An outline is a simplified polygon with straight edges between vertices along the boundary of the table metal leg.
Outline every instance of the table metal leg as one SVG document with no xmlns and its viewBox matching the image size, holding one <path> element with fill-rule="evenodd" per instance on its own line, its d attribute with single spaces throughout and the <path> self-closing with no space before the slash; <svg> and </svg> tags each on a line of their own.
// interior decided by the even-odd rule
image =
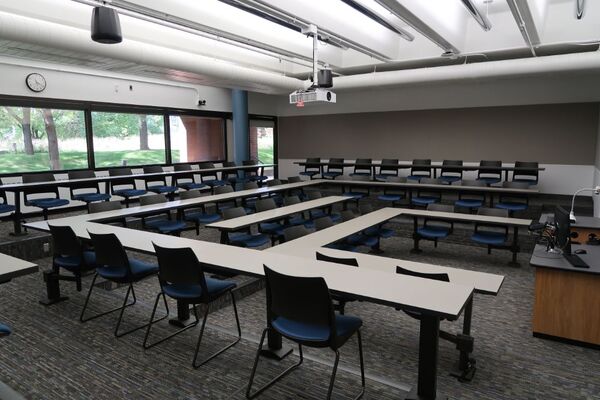
<svg viewBox="0 0 600 400">
<path fill-rule="evenodd" d="M 21 203 L 21 192 L 17 190 L 14 193 L 15 212 L 13 214 L 13 232 L 10 232 L 10 235 L 15 236 L 22 236 L 27 234 L 22 231 L 21 220 L 22 220 Z"/>
<path fill-rule="evenodd" d="M 413 220 L 413 240 L 414 246 L 412 250 L 411 248 L 411 253 L 418 254 L 422 252 L 422 251 L 419 247 L 419 243 L 420 239 L 418 233 L 417 234 L 418 226 L 418 217 L 414 215 Z"/>
<path fill-rule="evenodd" d="M 408 395 L 407 399 L 430 400 L 436 399 L 437 393 L 437 371 L 438 351 L 439 333 L 440 321 L 439 317 L 425 314 L 422 314 L 420 322 L 419 355 L 417 394 L 412 393 Z"/>
<path fill-rule="evenodd" d="M 282 336 L 277 332 L 273 329 L 269 329 L 267 335 L 268 347 L 261 350 L 261 355 L 272 359 L 281 360 L 283 359 L 293 352 L 293 348 L 288 346 L 283 346 L 282 340 Z"/>
<path fill-rule="evenodd" d="M 519 229 L 516 225 L 513 228 L 513 239 L 511 247 L 512 257 L 512 261 L 508 264 L 516 267 L 520 267 L 520 263 L 517 260 L 517 256 L 520 250 L 518 243 L 518 235 Z"/>
<path fill-rule="evenodd" d="M 189 303 L 179 300 L 177 302 L 177 318 L 171 319 L 169 320 L 169 324 L 182 328 L 186 326 L 186 322 L 190 317 Z"/>
</svg>

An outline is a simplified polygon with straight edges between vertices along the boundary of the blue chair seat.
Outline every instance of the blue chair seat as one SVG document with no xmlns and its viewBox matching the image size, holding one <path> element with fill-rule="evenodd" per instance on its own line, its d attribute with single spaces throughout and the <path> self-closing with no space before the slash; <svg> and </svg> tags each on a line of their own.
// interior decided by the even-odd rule
<svg viewBox="0 0 600 400">
<path fill-rule="evenodd" d="M 203 183 L 190 182 L 186 182 L 178 185 L 180 189 L 181 188 L 187 190 L 201 189 L 209 187 L 207 185 Z"/>
<path fill-rule="evenodd" d="M 421 206 L 425 206 L 439 202 L 441 200 L 437 197 L 429 196 L 421 196 L 417 197 L 414 197 L 410 200 L 413 204 Z"/>
<path fill-rule="evenodd" d="M 212 180 L 207 180 L 203 181 L 204 184 L 210 186 L 211 188 L 213 187 L 220 186 L 224 186 L 228 184 L 229 183 L 223 180 L 214 179 Z"/>
<path fill-rule="evenodd" d="M 10 335 L 12 331 L 11 330 L 8 326 L 2 323 L 0 323 L 0 336 L 6 336 Z"/>
<path fill-rule="evenodd" d="M 507 238 L 505 234 L 500 232 L 485 232 L 482 231 L 475 233 L 471 236 L 471 240 L 478 243 L 489 245 L 502 245 L 506 243 Z"/>
<path fill-rule="evenodd" d="M 131 271 L 131 275 L 127 276 L 127 270 L 125 266 L 111 267 L 100 267 L 96 269 L 98 275 L 108 280 L 119 282 L 137 281 L 158 272 L 158 265 L 149 263 L 129 257 L 129 263 Z"/>
<path fill-rule="evenodd" d="M 167 284 L 162 287 L 165 294 L 174 299 L 182 299 L 190 301 L 193 300 L 201 301 L 202 295 L 203 295 L 201 285 L 191 284 Z M 236 287 L 236 283 L 228 281 L 210 278 L 205 278 L 206 282 L 207 290 L 209 297 L 217 297 L 221 294 Z"/>
<path fill-rule="evenodd" d="M 239 233 L 235 234 L 230 234 L 229 238 L 230 244 L 243 247 L 259 247 L 271 242 L 270 239 L 267 235 L 261 234 L 255 235 L 244 233 Z"/>
<path fill-rule="evenodd" d="M 321 175 L 324 177 L 329 178 L 335 178 L 342 175 L 342 173 L 340 172 L 325 172 Z"/>
<path fill-rule="evenodd" d="M 192 222 L 196 222 L 200 224 L 207 224 L 215 222 L 220 220 L 221 216 L 218 214 L 211 214 L 199 212 L 195 212 L 197 213 L 190 213 L 186 215 L 185 216 L 184 220 Z"/>
<path fill-rule="evenodd" d="M 451 184 L 453 183 L 461 180 L 461 177 L 457 176 L 442 176 L 438 178 L 444 182 L 444 183 Z"/>
<path fill-rule="evenodd" d="M 127 198 L 132 197 L 139 196 L 143 195 L 147 193 L 146 190 L 132 189 L 120 189 L 122 190 L 117 190 L 113 192 L 116 195 Z"/>
<path fill-rule="evenodd" d="M 495 208 L 504 209 L 508 210 L 512 212 L 517 211 L 523 211 L 527 209 L 527 204 L 523 203 L 507 202 L 502 202 L 495 204 Z"/>
<path fill-rule="evenodd" d="M 290 339 L 294 340 L 310 342 L 328 342 L 330 338 L 330 328 L 326 326 L 301 323 L 281 317 L 272 320 L 272 327 L 284 336 Z M 344 338 L 348 338 L 362 326 L 362 320 L 356 317 L 336 314 L 335 317 L 336 332 L 339 337 Z"/>
<path fill-rule="evenodd" d="M 338 222 L 342 219 L 340 214 L 336 213 L 332 213 L 328 214 L 323 210 L 312 210 L 311 212 L 310 210 L 311 216 L 311 218 L 316 219 L 323 217 L 329 217 L 332 221 L 333 222 Z"/>
<path fill-rule="evenodd" d="M 379 194 L 378 199 L 382 201 L 396 202 L 402 200 L 404 196 L 403 196 L 399 194 L 386 194 L 382 195 L 380 195 Z"/>
<path fill-rule="evenodd" d="M 276 234 L 280 235 L 283 234 L 283 230 L 285 227 L 279 223 L 275 222 L 264 222 L 266 223 L 262 223 L 258 226 L 260 227 L 260 231 L 265 233 L 272 234 Z"/>
<path fill-rule="evenodd" d="M 303 171 L 298 174 L 300 175 L 312 177 L 319 174 L 321 172 L 311 171 Z"/>
<path fill-rule="evenodd" d="M 7 213 L 15 211 L 15 206 L 9 204 L 5 204 L 4 203 L 0 204 L 0 214 Z"/>
<path fill-rule="evenodd" d="M 268 176 L 260 175 L 253 175 L 246 178 L 250 181 L 258 181 L 260 182 L 268 180 L 269 178 Z"/>
<path fill-rule="evenodd" d="M 499 183 L 501 182 L 501 178 L 491 177 L 479 177 L 481 178 L 477 178 L 477 180 L 482 181 L 486 183 L 486 185 L 490 185 L 494 184 Z"/>
<path fill-rule="evenodd" d="M 417 234 L 423 237 L 433 239 L 438 239 L 447 237 L 450 233 L 448 228 L 443 227 L 431 226 L 423 227 L 417 229 Z"/>
<path fill-rule="evenodd" d="M 364 233 L 369 236 L 376 236 L 382 238 L 387 238 L 391 237 L 395 235 L 395 233 L 392 229 L 384 228 L 378 226 L 374 226 L 364 230 Z"/>
<path fill-rule="evenodd" d="M 89 267 L 87 268 L 92 269 L 96 267 L 96 257 L 95 252 L 91 251 L 83 251 L 83 264 L 80 257 L 74 256 L 60 256 L 54 258 L 54 264 L 71 272 L 75 272 L 80 270 L 84 267 Z"/>
<path fill-rule="evenodd" d="M 370 246 L 375 246 L 378 242 L 378 238 L 374 236 L 368 236 L 363 234 L 357 233 L 359 234 L 355 234 L 348 236 L 345 241 L 351 245 L 362 245 L 372 247 Z"/>
<path fill-rule="evenodd" d="M 73 196 L 73 199 L 76 200 L 86 202 L 86 203 L 100 201 L 105 201 L 110 200 L 111 196 L 110 194 L 106 193 L 80 193 L 82 194 L 77 194 Z"/>
<path fill-rule="evenodd" d="M 39 199 L 34 199 L 27 201 L 26 205 L 40 208 L 45 209 L 63 206 L 69 204 L 69 200 L 65 199 L 55 198 L 41 198 Z"/>
<path fill-rule="evenodd" d="M 463 200 L 459 200 L 455 201 L 455 207 L 474 208 L 478 208 L 483 206 L 483 202 L 482 200 L 472 199 L 461 199 Z"/>
<path fill-rule="evenodd" d="M 186 223 L 182 221 L 174 220 L 163 219 L 159 220 L 148 221 L 146 224 L 147 228 L 153 229 L 165 234 L 176 232 L 185 229 Z"/>
<path fill-rule="evenodd" d="M 157 186 L 150 186 L 146 189 L 154 193 L 173 193 L 177 191 L 179 187 L 173 186 L 164 185 L 161 185 Z"/>
<path fill-rule="evenodd" d="M 304 225 L 310 222 L 310 221 L 300 216 L 296 216 L 289 219 L 288 223 L 290 226 L 303 225 Z"/>
<path fill-rule="evenodd" d="M 339 242 L 335 242 L 337 243 L 332 243 L 325 246 L 324 247 L 333 249 L 338 250 L 349 251 L 353 252 L 357 251 L 357 247 L 347 243 Z"/>
</svg>

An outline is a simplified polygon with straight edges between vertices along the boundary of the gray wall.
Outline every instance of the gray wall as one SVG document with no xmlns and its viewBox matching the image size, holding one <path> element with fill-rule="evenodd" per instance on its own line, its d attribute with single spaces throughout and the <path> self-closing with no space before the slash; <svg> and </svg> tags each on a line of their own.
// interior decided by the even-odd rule
<svg viewBox="0 0 600 400">
<path fill-rule="evenodd" d="M 461 159 L 467 161 L 478 161 L 482 159 L 496 159 L 508 162 L 519 160 L 528 160 L 551 164 L 594 165 L 596 161 L 596 151 L 599 121 L 599 103 L 570 104 L 475 108 L 442 110 L 379 112 L 279 117 L 279 157 L 283 159 L 294 159 L 310 157 L 383 158 L 398 158 L 402 160 L 410 160 L 414 158 L 449 159 Z"/>
</svg>

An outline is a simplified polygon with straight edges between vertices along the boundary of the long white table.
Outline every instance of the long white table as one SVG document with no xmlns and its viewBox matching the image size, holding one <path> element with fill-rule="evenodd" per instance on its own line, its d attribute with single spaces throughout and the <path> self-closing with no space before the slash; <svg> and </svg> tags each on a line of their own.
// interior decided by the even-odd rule
<svg viewBox="0 0 600 400">
<path fill-rule="evenodd" d="M 423 317 L 420 322 L 419 373 L 417 391 L 421 398 L 432 399 L 436 398 L 437 366 L 437 359 L 440 319 L 456 320 L 466 308 L 470 308 L 474 287 L 470 285 L 442 282 L 402 275 L 391 275 L 384 272 L 366 268 L 350 269 L 346 266 L 272 252 L 266 252 L 183 238 L 136 230 L 93 222 L 83 218 L 68 217 L 49 221 L 56 225 L 70 225 L 78 237 L 89 240 L 88 231 L 95 233 L 114 233 L 127 249 L 154 254 L 153 243 L 167 247 L 190 247 L 201 261 L 228 271 L 256 276 L 264 276 L 263 264 L 280 272 L 298 276 L 322 276 L 332 290 L 350 295 L 366 301 L 422 313 Z M 271 334 L 269 338 L 269 348 L 274 352 L 280 351 L 282 347 L 280 335 Z M 48 224 L 29 223 L 30 228 L 48 231 Z"/>
<path fill-rule="evenodd" d="M 4 254 L 0 253 L 0 283 L 4 283 L 9 281 L 14 278 L 29 274 L 34 273 L 38 271 L 38 265 L 21 259 Z"/>
</svg>

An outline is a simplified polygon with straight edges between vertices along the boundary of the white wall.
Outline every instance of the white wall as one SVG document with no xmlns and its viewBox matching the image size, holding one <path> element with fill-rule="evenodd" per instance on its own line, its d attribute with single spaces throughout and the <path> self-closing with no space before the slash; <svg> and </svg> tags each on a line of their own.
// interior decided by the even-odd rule
<svg viewBox="0 0 600 400">
<path fill-rule="evenodd" d="M 599 122 L 598 133 L 596 151 L 596 158 L 594 172 L 594 186 L 600 186 L 600 124 Z M 594 196 L 594 217 L 600 217 L 600 196 Z"/>
</svg>

